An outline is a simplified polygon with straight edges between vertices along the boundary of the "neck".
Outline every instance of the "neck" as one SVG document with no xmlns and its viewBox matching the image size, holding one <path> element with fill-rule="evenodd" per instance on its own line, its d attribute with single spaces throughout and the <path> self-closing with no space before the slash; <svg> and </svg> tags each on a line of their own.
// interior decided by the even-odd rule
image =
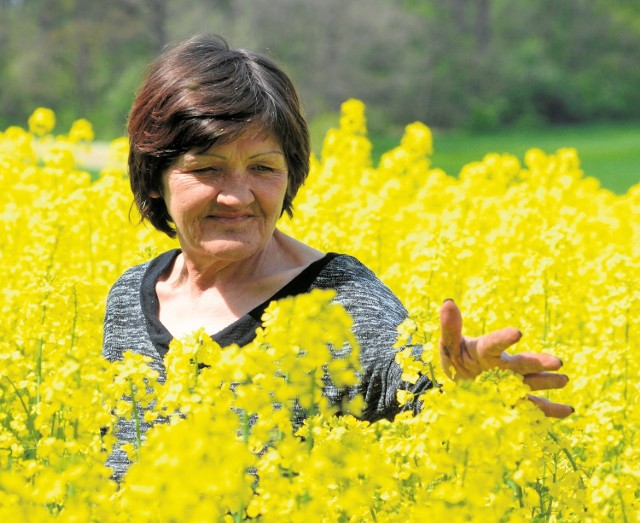
<svg viewBox="0 0 640 523">
<path fill-rule="evenodd" d="M 200 295 L 213 288 L 223 293 L 225 289 L 236 288 L 267 278 L 277 272 L 286 270 L 305 265 L 321 257 L 321 253 L 305 246 L 276 229 L 266 245 L 250 257 L 238 260 L 227 260 L 210 256 L 194 256 L 183 251 L 176 260 L 167 281 L 171 286 L 187 288 L 194 296 Z"/>
</svg>

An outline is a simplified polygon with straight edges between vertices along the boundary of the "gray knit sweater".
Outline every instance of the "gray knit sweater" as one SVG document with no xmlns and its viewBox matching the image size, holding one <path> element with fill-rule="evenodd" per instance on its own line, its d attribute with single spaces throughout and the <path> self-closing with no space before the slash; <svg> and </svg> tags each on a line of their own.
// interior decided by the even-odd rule
<svg viewBox="0 0 640 523">
<path fill-rule="evenodd" d="M 353 331 L 360 345 L 360 356 L 362 371 L 358 385 L 351 390 L 339 389 L 328 383 L 322 393 L 334 404 L 340 405 L 345 395 L 363 394 L 366 406 L 361 418 L 367 420 L 392 419 L 400 411 L 396 398 L 396 392 L 400 387 L 418 393 L 432 386 L 425 375 L 413 386 L 401 381 L 401 369 L 395 362 L 397 327 L 407 316 L 406 310 L 396 297 L 367 267 L 351 256 L 331 253 L 311 265 L 270 299 L 212 337 L 223 347 L 235 343 L 242 346 L 250 342 L 259 326 L 262 313 L 270 301 L 316 289 L 333 289 L 337 291 L 335 301 L 343 306 L 354 320 Z M 165 378 L 163 358 L 167 351 L 171 336 L 158 319 L 158 304 L 155 285 L 160 275 L 169 268 L 180 251 L 174 250 L 163 254 L 151 261 L 131 268 L 124 273 L 113 286 L 108 296 L 104 327 L 103 356 L 110 361 L 121 360 L 124 352 L 129 349 L 152 358 L 150 366 L 159 372 L 161 381 Z M 125 454 L 119 447 L 123 442 L 135 443 L 135 428 L 133 423 L 120 419 L 117 428 L 118 444 L 106 463 L 114 470 L 114 478 L 120 479 L 130 464 Z M 143 433 L 150 426 L 141 419 Z"/>
</svg>

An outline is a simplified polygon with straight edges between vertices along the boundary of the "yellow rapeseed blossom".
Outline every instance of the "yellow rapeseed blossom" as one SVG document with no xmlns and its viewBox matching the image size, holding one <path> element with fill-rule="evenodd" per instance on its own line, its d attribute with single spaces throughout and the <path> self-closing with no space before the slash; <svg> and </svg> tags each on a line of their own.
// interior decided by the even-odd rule
<svg viewBox="0 0 640 523">
<path fill-rule="evenodd" d="M 29 131 L 36 135 L 41 136 L 51 132 L 55 126 L 56 120 L 54 111 L 48 108 L 38 107 L 28 119 Z"/>
<path fill-rule="evenodd" d="M 79 119 L 74 121 L 68 134 L 68 139 L 74 143 L 82 141 L 92 141 L 94 138 L 93 126 L 88 120 L 84 119 Z"/>
<path fill-rule="evenodd" d="M 137 220 L 126 174 L 127 139 L 114 140 L 104 169 L 96 178 L 76 166 L 74 143 L 93 139 L 90 123 L 79 119 L 66 135 L 51 136 L 56 117 L 49 109 L 37 108 L 25 129 L 13 126 L 0 134 L 0 521 L 249 521 L 276 522 L 537 521 L 610 522 L 640 520 L 639 445 L 640 325 L 640 185 L 616 196 L 582 173 L 576 150 L 529 150 L 523 158 L 489 152 L 454 177 L 431 167 L 432 136 L 422 123 L 409 124 L 402 140 L 373 166 L 363 103 L 352 99 L 344 104 L 340 126 L 327 134 L 321 156 L 313 159 L 309 180 L 296 199 L 296 218 L 283 217 L 279 227 L 318 249 L 353 254 L 374 270 L 405 304 L 410 317 L 399 327 L 396 358 L 408 383 L 425 373 L 438 385 L 416 397 L 408 390 L 397 391 L 398 403 L 423 408 L 371 424 L 357 420 L 365 399 L 347 396 L 339 417 L 321 392 L 329 379 L 335 387 L 351 387 L 359 378 L 358 346 L 351 331 L 351 317 L 332 301 L 333 293 L 316 291 L 269 305 L 255 341 L 246 346 L 219 347 L 203 330 L 173 341 L 166 357 L 166 380 L 141 356 L 131 352 L 111 365 L 100 357 L 104 304 L 109 287 L 125 269 L 176 245 Z M 576 406 L 576 414 L 563 421 L 546 420 L 527 398 L 529 390 L 520 377 L 507 371 L 488 371 L 472 382 L 453 383 L 444 377 L 437 355 L 439 306 L 449 296 L 462 307 L 466 334 L 477 335 L 512 324 L 525 334 L 514 350 L 554 352 L 562 358 L 571 381 L 565 389 L 542 394 Z M 134 464 L 118 486 L 104 463 L 112 446 L 118 416 L 135 421 L 140 431 L 136 442 L 122 447 Z"/>
</svg>

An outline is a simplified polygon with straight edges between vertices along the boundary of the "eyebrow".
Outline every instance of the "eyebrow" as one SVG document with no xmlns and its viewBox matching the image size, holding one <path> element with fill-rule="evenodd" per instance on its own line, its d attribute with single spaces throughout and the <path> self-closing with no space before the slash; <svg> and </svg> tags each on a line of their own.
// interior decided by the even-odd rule
<svg viewBox="0 0 640 523">
<path fill-rule="evenodd" d="M 259 152 L 250 156 L 249 159 L 253 159 L 257 158 L 261 156 L 272 155 L 277 155 L 284 156 L 283 152 L 278 150 L 269 151 Z M 195 154 L 194 157 L 214 157 L 222 159 L 226 159 L 226 157 L 212 152 L 207 152 L 200 154 Z"/>
</svg>

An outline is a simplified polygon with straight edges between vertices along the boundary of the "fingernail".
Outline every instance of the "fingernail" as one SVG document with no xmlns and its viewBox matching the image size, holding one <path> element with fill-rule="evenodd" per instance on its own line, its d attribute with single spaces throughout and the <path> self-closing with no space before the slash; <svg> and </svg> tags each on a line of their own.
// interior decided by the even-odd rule
<svg viewBox="0 0 640 523">
<path fill-rule="evenodd" d="M 563 362 L 561 358 L 558 358 L 560 362 L 560 367 L 564 366 L 563 365 Z"/>
<path fill-rule="evenodd" d="M 443 304 L 449 301 L 453 302 L 454 303 L 455 303 L 453 299 L 452 298 L 448 298 L 444 300 Z"/>
<path fill-rule="evenodd" d="M 575 408 L 574 407 L 570 407 L 571 411 L 571 413 L 574 413 L 575 412 Z"/>
</svg>

